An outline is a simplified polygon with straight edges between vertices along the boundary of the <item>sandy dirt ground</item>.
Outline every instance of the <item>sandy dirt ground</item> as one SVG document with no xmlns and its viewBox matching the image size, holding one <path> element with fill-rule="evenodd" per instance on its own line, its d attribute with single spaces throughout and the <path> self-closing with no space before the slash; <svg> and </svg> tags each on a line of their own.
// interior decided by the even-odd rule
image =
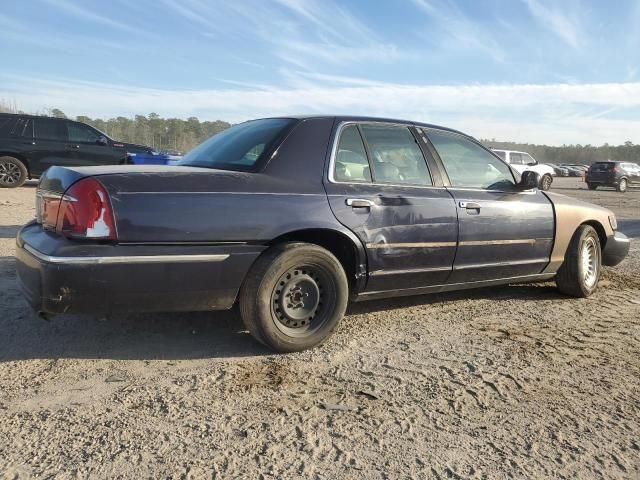
<svg viewBox="0 0 640 480">
<path fill-rule="evenodd" d="M 292 355 L 274 355 L 252 341 L 233 312 L 219 313 L 132 315 L 109 319 L 65 315 L 48 322 L 35 318 L 23 302 L 17 288 L 13 253 L 16 230 L 33 216 L 34 185 L 14 190 L 0 190 L 0 478 L 317 478 L 442 479 L 491 478 L 640 478 L 640 242 L 633 243 L 630 258 L 618 267 L 605 270 L 600 290 L 590 299 L 569 299 L 558 294 L 552 284 L 514 286 L 352 305 L 337 334 L 320 349 Z M 640 218 L 640 192 L 589 191 L 573 179 L 559 179 L 553 190 L 608 206 L 622 218 Z M 637 222 L 628 221 L 625 228 L 637 228 Z"/>
</svg>

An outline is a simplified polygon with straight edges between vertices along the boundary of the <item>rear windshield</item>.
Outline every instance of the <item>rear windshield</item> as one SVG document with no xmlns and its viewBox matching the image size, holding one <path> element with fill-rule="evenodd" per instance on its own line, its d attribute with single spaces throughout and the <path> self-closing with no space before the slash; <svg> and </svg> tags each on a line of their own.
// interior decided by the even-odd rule
<svg viewBox="0 0 640 480">
<path fill-rule="evenodd" d="M 610 170 L 614 168 L 615 167 L 615 163 L 611 162 L 596 162 L 590 167 L 594 170 Z"/>
<path fill-rule="evenodd" d="M 240 171 L 250 171 L 257 165 L 279 144 L 296 120 L 276 118 L 251 121 L 236 125 L 213 136 L 189 152 L 179 161 L 177 165 L 192 166 Z"/>
</svg>

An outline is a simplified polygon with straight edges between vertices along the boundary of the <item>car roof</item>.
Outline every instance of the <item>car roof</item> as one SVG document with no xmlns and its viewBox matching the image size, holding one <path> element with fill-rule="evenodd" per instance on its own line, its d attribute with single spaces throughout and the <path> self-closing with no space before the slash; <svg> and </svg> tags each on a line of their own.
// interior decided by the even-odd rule
<svg viewBox="0 0 640 480">
<path fill-rule="evenodd" d="M 522 151 L 512 150 L 503 149 L 495 148 L 491 148 L 491 150 L 495 151 L 513 153 L 517 153 L 531 155 L 530 153 Z"/>
<path fill-rule="evenodd" d="M 339 122 L 375 122 L 399 124 L 441 130 L 461 135 L 466 137 L 473 138 L 468 134 L 448 127 L 422 122 L 401 119 L 393 118 L 368 116 L 350 115 L 343 115 L 327 114 L 325 115 L 317 114 L 311 115 L 287 115 L 261 118 L 258 119 L 281 118 L 287 118 L 299 120 L 304 120 L 318 118 L 332 118 Z"/>
<path fill-rule="evenodd" d="M 43 115 L 24 114 L 20 113 L 0 113 L 0 116 L 7 116 L 25 118 L 35 118 L 40 119 L 44 118 L 63 121 L 69 121 L 79 123 L 83 123 L 81 122 L 77 122 L 76 120 L 65 118 L 54 117 Z"/>
</svg>

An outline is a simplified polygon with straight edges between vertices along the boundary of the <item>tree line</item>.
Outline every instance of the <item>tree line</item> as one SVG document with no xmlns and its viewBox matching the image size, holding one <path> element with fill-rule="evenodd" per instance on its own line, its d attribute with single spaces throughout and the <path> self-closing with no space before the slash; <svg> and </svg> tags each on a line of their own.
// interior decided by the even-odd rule
<svg viewBox="0 0 640 480">
<path fill-rule="evenodd" d="M 616 160 L 636 163 L 640 162 L 640 145 L 636 145 L 629 141 L 617 146 L 606 144 L 600 146 L 586 145 L 574 145 L 552 146 L 510 142 L 504 142 L 493 140 L 480 140 L 486 146 L 501 149 L 523 151 L 529 153 L 538 161 L 543 163 L 564 164 L 562 163 L 574 164 L 589 165 L 597 161 Z"/>
<path fill-rule="evenodd" d="M 202 121 L 195 117 L 184 119 L 160 117 L 156 112 L 145 115 L 136 115 L 132 118 L 122 116 L 108 119 L 93 118 L 86 116 L 79 116 L 74 119 L 93 126 L 115 139 L 126 142 L 148 145 L 158 150 L 174 150 L 184 153 L 211 136 L 231 126 L 231 124 L 222 120 Z M 590 164 L 596 161 L 612 160 L 640 162 L 640 145 L 636 145 L 629 141 L 617 146 L 606 144 L 600 146 L 586 145 L 574 145 L 552 146 L 491 140 L 480 140 L 485 146 L 503 149 L 524 151 L 534 156 L 539 162 L 559 164 L 564 163 Z M 0 112 L 18 113 L 17 105 L 0 100 Z M 68 118 L 60 109 L 54 108 L 37 113 L 62 118 Z"/>
</svg>

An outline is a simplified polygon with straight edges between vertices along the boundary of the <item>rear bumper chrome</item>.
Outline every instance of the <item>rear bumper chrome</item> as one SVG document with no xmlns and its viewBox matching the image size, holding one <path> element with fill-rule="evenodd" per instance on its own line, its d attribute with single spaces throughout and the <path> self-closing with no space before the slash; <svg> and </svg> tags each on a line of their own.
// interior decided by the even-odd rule
<svg viewBox="0 0 640 480">
<path fill-rule="evenodd" d="M 608 237 L 604 248 L 602 252 L 602 263 L 607 266 L 613 266 L 617 265 L 625 259 L 628 254 L 630 247 L 630 239 L 625 235 L 620 232 L 615 232 L 614 235 Z"/>
<path fill-rule="evenodd" d="M 53 256 L 47 255 L 39 251 L 27 244 L 23 244 L 23 248 L 36 258 L 48 263 L 85 265 L 106 264 L 154 263 L 176 263 L 202 261 L 222 261 L 228 258 L 230 254 L 189 254 L 179 255 L 175 254 L 171 255 L 141 255 L 119 256 L 98 256 L 100 257 L 84 256 L 73 257 L 65 256 Z"/>
</svg>

